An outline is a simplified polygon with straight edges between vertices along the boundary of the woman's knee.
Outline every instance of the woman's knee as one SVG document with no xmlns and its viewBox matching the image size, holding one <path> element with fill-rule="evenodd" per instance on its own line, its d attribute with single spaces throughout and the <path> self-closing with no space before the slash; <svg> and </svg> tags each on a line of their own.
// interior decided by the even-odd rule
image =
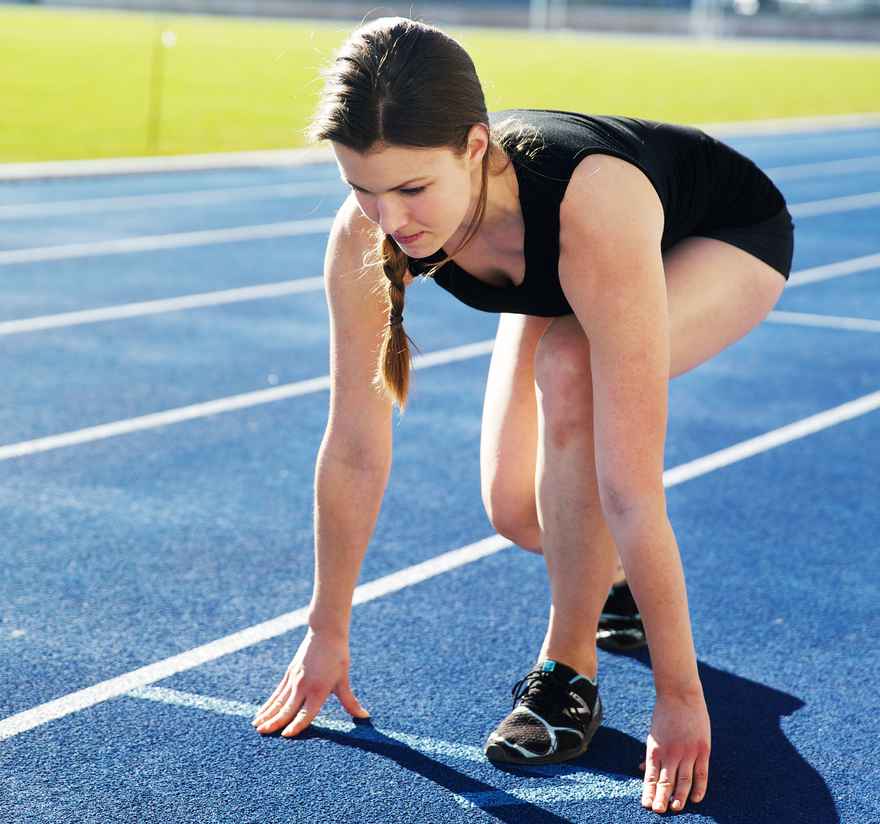
<svg viewBox="0 0 880 824">
<path fill-rule="evenodd" d="M 508 522 L 500 520 L 496 523 L 495 519 L 490 519 L 493 527 L 498 534 L 507 539 L 517 546 L 527 551 L 537 554 L 542 555 L 541 536 L 539 527 L 535 524 L 523 525 L 513 521 Z"/>
<path fill-rule="evenodd" d="M 540 531 L 537 520 L 537 514 L 533 503 L 531 507 L 525 507 L 521 501 L 515 501 L 510 497 L 484 489 L 482 495 L 485 510 L 492 526 L 498 534 L 510 540 L 515 544 L 532 552 L 542 553 Z"/>
<path fill-rule="evenodd" d="M 574 315 L 559 318 L 551 324 L 538 343 L 535 358 L 535 382 L 539 392 L 538 399 L 546 423 L 552 426 L 566 427 L 569 423 L 582 427 L 585 414 L 592 412 L 592 380 L 590 366 L 590 346 L 585 333 Z"/>
</svg>

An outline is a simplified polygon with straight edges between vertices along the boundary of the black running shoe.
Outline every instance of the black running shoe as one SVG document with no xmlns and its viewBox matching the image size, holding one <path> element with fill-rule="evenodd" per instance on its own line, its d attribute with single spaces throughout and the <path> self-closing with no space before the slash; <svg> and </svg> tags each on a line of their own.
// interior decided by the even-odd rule
<svg viewBox="0 0 880 824">
<path fill-rule="evenodd" d="M 602 707 L 597 685 L 565 664 L 546 659 L 513 686 L 514 709 L 490 735 L 484 748 L 489 761 L 519 764 L 542 764 L 566 761 L 577 757 L 585 752 L 602 719 Z"/>
<path fill-rule="evenodd" d="M 611 586 L 606 602 L 600 615 L 596 639 L 597 646 L 607 651 L 626 651 L 638 649 L 647 644 L 644 628 L 637 605 L 632 595 L 627 581 Z"/>
</svg>

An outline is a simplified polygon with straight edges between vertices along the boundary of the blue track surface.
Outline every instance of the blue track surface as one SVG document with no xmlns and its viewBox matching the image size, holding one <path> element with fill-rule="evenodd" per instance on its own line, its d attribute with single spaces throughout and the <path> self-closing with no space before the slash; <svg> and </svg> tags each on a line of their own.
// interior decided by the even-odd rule
<svg viewBox="0 0 880 824">
<path fill-rule="evenodd" d="M 531 665 L 543 639 L 550 595 L 542 559 L 512 547 L 354 607 L 351 682 L 373 721 L 355 725 L 332 697 L 311 729 L 292 740 L 257 735 L 248 721 L 274 688 L 304 634 L 302 626 L 11 734 L 2 727 L 21 713 L 308 605 L 312 584 L 314 462 L 327 420 L 328 392 L 320 389 L 288 399 L 0 460 L 0 518 L 5 528 L 0 571 L 0 734 L 0 822 L 560 822 L 637 822 L 656 817 L 639 806 L 639 771 L 654 698 L 649 656 L 599 654 L 605 720 L 584 757 L 562 766 L 504 771 L 487 763 L 480 746 L 510 706 L 509 688 Z M 878 518 L 880 411 L 872 411 L 671 487 L 667 497 L 685 568 L 696 647 L 712 723 L 713 743 L 708 797 L 679 818 L 742 824 L 879 822 L 877 685 L 880 592 Z M 7 321 L 320 276 L 326 233 L 4 263 L 3 252 L 331 217 L 344 195 L 333 165 L 312 166 L 24 182 L 0 186 L 0 328 Z M 5 402 L 0 407 L 3 443 L 10 445 L 328 375 L 328 317 L 321 287 L 297 294 L 0 336 Z M 767 321 L 721 355 L 671 383 L 667 468 L 677 466 L 880 390 L 880 332 Z M 394 469 L 359 582 L 366 583 L 494 535 L 479 496 L 479 436 L 488 353 L 415 371 L 410 409 L 394 423 Z M 797 223 L 794 272 L 880 253 L 879 205 L 798 218 L 797 205 L 880 191 L 880 130 L 729 138 L 730 143 L 778 176 Z M 425 354 L 493 339 L 498 317 L 469 309 L 430 283 L 419 283 L 407 296 L 407 330 Z M 786 289 L 777 310 L 880 321 L 880 260 L 853 273 Z M 873 168 L 786 178 L 784 166 L 873 157 Z M 174 194 L 192 201 L 164 204 L 98 200 Z M 276 189 L 296 182 L 324 186 L 308 195 Z M 194 192 L 214 192 L 214 202 L 197 202 Z"/>
</svg>

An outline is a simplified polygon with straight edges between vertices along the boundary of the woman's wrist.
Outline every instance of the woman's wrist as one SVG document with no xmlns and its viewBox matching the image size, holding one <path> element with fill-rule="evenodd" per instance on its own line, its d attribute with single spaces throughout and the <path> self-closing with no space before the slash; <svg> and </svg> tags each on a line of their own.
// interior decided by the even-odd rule
<svg viewBox="0 0 880 824">
<path fill-rule="evenodd" d="M 316 634 L 325 637 L 348 641 L 350 626 L 349 614 L 343 611 L 323 608 L 318 605 L 311 605 L 308 615 L 308 627 Z"/>
<path fill-rule="evenodd" d="M 658 697 L 675 697 L 684 700 L 703 698 L 703 689 L 697 670 L 695 660 L 694 662 L 693 673 L 684 674 L 681 678 L 671 678 L 667 676 L 655 676 L 655 692 Z"/>
</svg>

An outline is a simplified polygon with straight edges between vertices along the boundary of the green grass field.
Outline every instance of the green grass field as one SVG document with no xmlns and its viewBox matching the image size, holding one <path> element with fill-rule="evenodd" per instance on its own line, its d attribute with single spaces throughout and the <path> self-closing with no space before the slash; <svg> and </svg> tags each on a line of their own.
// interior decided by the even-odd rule
<svg viewBox="0 0 880 824">
<path fill-rule="evenodd" d="M 56 10 L 6 6 L 0 8 L 0 156 L 1 162 L 191 153 L 303 146 L 303 133 L 322 85 L 318 73 L 352 27 L 322 23 Z M 446 29 L 469 50 L 480 74 L 490 110 L 516 106 L 566 109 L 692 123 L 880 110 L 880 49 L 844 49 L 812 46 L 641 40 L 560 34 L 538 37 L 523 31 L 451 28 Z M 163 26 L 176 34 L 176 45 L 166 49 L 161 125 L 157 152 L 149 151 L 147 127 L 153 50 Z"/>
</svg>

